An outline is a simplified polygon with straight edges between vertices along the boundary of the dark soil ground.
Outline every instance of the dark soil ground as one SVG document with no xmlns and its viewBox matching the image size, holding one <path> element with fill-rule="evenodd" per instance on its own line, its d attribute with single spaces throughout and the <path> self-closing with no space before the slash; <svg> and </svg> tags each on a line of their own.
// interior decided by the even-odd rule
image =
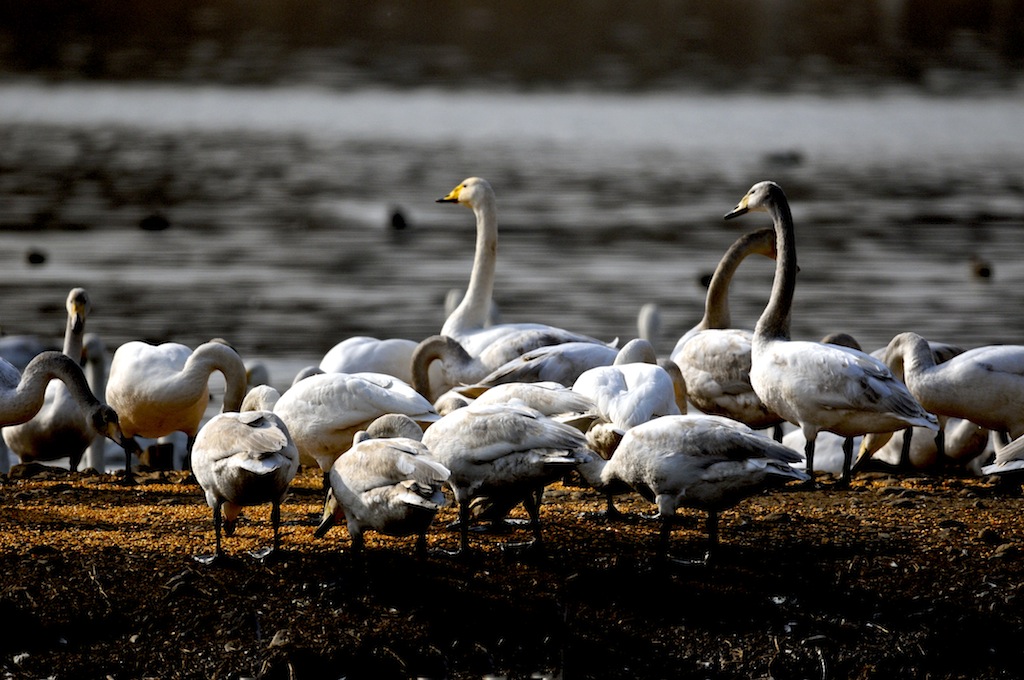
<svg viewBox="0 0 1024 680">
<path fill-rule="evenodd" d="M 413 540 L 370 536 L 364 562 L 353 561 L 344 527 L 314 539 L 321 501 L 316 474 L 301 472 L 283 509 L 283 549 L 275 560 L 257 561 L 245 551 L 270 544 L 269 507 L 250 509 L 235 536 L 224 541 L 232 559 L 224 566 L 204 567 L 192 557 L 213 550 L 212 518 L 197 487 L 183 482 L 181 472 L 142 473 L 138 487 L 118 486 L 110 476 L 19 466 L 0 485 L 0 618 L 4 623 L 0 663 L 6 678 L 570 678 L 1021 678 L 1023 499 L 990 479 L 862 474 L 847 491 L 825 484 L 818 490 L 786 489 L 748 500 L 722 517 L 722 552 L 712 566 L 661 565 L 653 558 L 658 526 L 642 516 L 654 509 L 635 495 L 618 500 L 626 519 L 614 523 L 592 516 L 604 503 L 593 491 L 560 484 L 549 489 L 542 512 L 548 549 L 542 558 L 500 548 L 529 535 L 475 535 L 476 558 L 466 563 L 444 553 L 458 544 L 450 506 L 437 517 L 427 560 L 416 559 Z M 704 517 L 686 512 L 672 538 L 676 557 L 698 557 L 704 550 Z"/>
</svg>

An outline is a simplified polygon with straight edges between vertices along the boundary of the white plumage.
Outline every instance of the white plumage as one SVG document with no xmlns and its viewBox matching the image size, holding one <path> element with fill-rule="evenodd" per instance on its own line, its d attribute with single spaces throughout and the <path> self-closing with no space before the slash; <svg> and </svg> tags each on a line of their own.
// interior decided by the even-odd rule
<svg viewBox="0 0 1024 680">
<path fill-rule="evenodd" d="M 498 231 L 496 202 L 493 190 L 487 181 L 476 176 L 465 180 L 438 201 L 463 204 L 475 213 L 477 233 L 474 261 L 470 280 L 463 299 L 446 320 L 441 329 L 441 334 L 457 340 L 471 356 L 478 357 L 490 346 L 507 341 L 511 336 L 516 336 L 516 344 L 521 348 L 517 354 L 536 347 L 572 341 L 600 343 L 596 339 L 544 324 L 528 323 L 505 323 L 489 325 L 497 258 Z M 491 371 L 503 362 L 489 364 Z"/>
<path fill-rule="evenodd" d="M 302 465 L 318 467 L 326 476 L 336 459 L 349 449 L 357 432 L 364 429 L 375 419 L 384 414 L 399 413 L 410 416 L 422 427 L 437 420 L 439 416 L 428 401 L 404 382 L 389 375 L 366 372 L 354 374 L 328 373 L 313 375 L 297 382 L 282 394 L 273 407 L 273 411 L 285 421 L 298 449 Z"/>
<path fill-rule="evenodd" d="M 775 258 L 775 229 L 765 228 L 743 235 L 732 244 L 717 265 L 706 295 L 704 314 L 701 321 L 680 338 L 670 357 L 680 367 L 687 389 L 687 398 L 699 410 L 705 413 L 730 417 L 757 429 L 778 425 L 783 419 L 766 407 L 754 391 L 750 383 L 751 351 L 753 331 L 731 327 L 731 315 L 728 302 L 729 287 L 740 262 L 753 253 Z"/>
<path fill-rule="evenodd" d="M 501 518 L 516 504 L 523 503 L 530 515 L 536 546 L 541 546 L 539 508 L 544 487 L 570 471 L 592 454 L 586 452 L 584 436 L 577 429 L 560 423 L 528 407 L 514 404 L 472 405 L 448 413 L 424 432 L 423 441 L 435 459 L 452 472 L 448 482 L 459 508 L 461 536 L 460 552 L 468 553 L 468 535 L 472 503 L 477 500 L 488 513 Z"/>
<path fill-rule="evenodd" d="M 784 193 L 776 183 L 766 181 L 755 184 L 726 217 L 731 218 L 753 211 L 766 211 L 771 215 L 776 233 L 777 252 L 775 277 L 770 299 L 755 328 L 752 347 L 751 385 L 765 406 L 802 429 L 806 440 L 805 452 L 807 471 L 813 475 L 815 437 L 819 431 L 827 430 L 845 437 L 874 432 L 894 431 L 910 425 L 937 428 L 937 419 L 922 407 L 885 364 L 863 352 L 836 345 L 790 340 L 790 318 L 797 273 L 796 245 L 792 216 Z M 848 471 L 852 461 L 846 460 L 843 469 Z"/>
<path fill-rule="evenodd" d="M 65 384 L 56 379 L 46 386 L 43 406 L 29 421 L 3 429 L 3 438 L 10 449 L 24 462 L 69 458 L 69 468 L 76 471 L 84 453 L 97 434 L 82 409 Z M 76 362 L 82 359 L 84 348 L 85 323 L 92 306 L 87 293 L 83 288 L 73 288 L 66 298 L 67 322 L 63 350 L 64 354 Z"/>
<path fill-rule="evenodd" d="M 364 548 L 364 532 L 371 530 L 394 536 L 417 535 L 417 551 L 423 556 L 426 549 L 426 533 L 438 510 L 445 502 L 442 486 L 449 476 L 448 469 L 431 458 L 429 449 L 417 439 L 399 437 L 395 438 L 361 438 L 342 456 L 335 461 L 329 472 L 329 490 L 323 518 L 316 532 L 317 537 L 323 536 L 332 525 L 344 516 L 356 555 Z"/>
<path fill-rule="evenodd" d="M 125 437 L 157 438 L 179 431 L 186 434 L 190 452 L 209 403 L 209 378 L 216 370 L 223 374 L 226 386 L 222 407 L 223 412 L 238 411 L 246 393 L 247 381 L 245 366 L 240 356 L 230 347 L 218 340 L 201 344 L 194 351 L 185 345 L 171 342 L 154 345 L 139 341 L 130 341 L 119 346 L 112 357 L 105 399 L 119 414 Z"/>
<path fill-rule="evenodd" d="M 215 552 L 213 556 L 196 558 L 208 563 L 222 557 L 221 537 L 222 525 L 225 536 L 233 536 L 242 507 L 270 503 L 273 532 L 272 549 L 260 551 L 256 556 L 263 557 L 279 547 L 280 506 L 298 469 L 298 452 L 283 421 L 270 411 L 223 412 L 210 419 L 197 434 L 192 451 L 193 472 L 212 510 L 215 533 Z"/>
<path fill-rule="evenodd" d="M 723 417 L 700 415 L 680 415 L 657 418 L 628 430 L 610 461 L 594 458 L 580 467 L 581 474 L 596 489 L 608 491 L 624 483 L 657 505 L 661 526 L 659 556 L 666 556 L 673 517 L 678 507 L 690 507 L 706 511 L 708 516 L 709 555 L 717 543 L 718 513 L 735 505 L 740 501 L 773 485 L 810 478 L 790 465 L 800 460 L 799 454 L 738 422 Z"/>
</svg>

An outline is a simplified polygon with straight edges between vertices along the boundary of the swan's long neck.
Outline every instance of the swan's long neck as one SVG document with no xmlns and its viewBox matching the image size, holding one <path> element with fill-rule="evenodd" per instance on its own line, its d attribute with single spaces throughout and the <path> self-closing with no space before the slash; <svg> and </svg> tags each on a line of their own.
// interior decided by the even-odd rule
<svg viewBox="0 0 1024 680">
<path fill-rule="evenodd" d="M 712 329 L 725 329 L 731 327 L 731 312 L 729 304 L 729 291 L 732 280 L 740 264 L 751 252 L 746 239 L 738 239 L 725 253 L 718 264 L 713 275 L 707 291 L 704 314 L 702 319 L 696 328 L 701 330 Z"/>
<path fill-rule="evenodd" d="M 224 375 L 226 387 L 222 412 L 239 411 L 246 393 L 247 379 L 243 361 L 235 351 L 226 345 L 216 342 L 209 342 L 201 345 L 188 357 L 180 375 L 182 383 L 190 389 L 207 384 L 212 372 L 219 371 Z"/>
<path fill-rule="evenodd" d="M 897 377 L 905 382 L 907 374 L 915 374 L 930 369 L 936 365 L 935 357 L 927 341 L 922 337 L 914 333 L 905 332 L 898 335 L 891 342 L 885 353 L 885 362 Z"/>
<path fill-rule="evenodd" d="M 452 338 L 444 335 L 437 335 L 425 340 L 418 345 L 413 354 L 411 361 L 412 383 L 413 388 L 427 399 L 433 401 L 437 396 L 432 394 L 429 375 L 429 369 L 434 360 L 442 360 L 444 367 L 444 373 L 464 374 L 466 367 L 475 361 L 458 342 Z"/>
<path fill-rule="evenodd" d="M 790 318 L 796 283 L 797 261 L 794 227 L 791 212 L 786 198 L 780 187 L 772 187 L 771 201 L 766 206 L 775 226 L 777 254 L 774 279 L 770 298 L 755 327 L 755 338 L 759 340 L 790 339 Z"/>
<path fill-rule="evenodd" d="M 16 389 L 5 393 L 0 394 L 0 426 L 16 425 L 28 421 L 39 412 L 43 405 L 47 384 L 53 379 L 58 379 L 64 382 L 70 394 L 84 411 L 92 410 L 100 404 L 92 392 L 78 363 L 62 353 L 54 351 L 47 351 L 36 356 L 27 366 Z"/>
<path fill-rule="evenodd" d="M 488 196 L 473 208 L 476 219 L 477 232 L 473 267 L 468 286 L 462 301 L 447 319 L 441 330 L 441 334 L 456 337 L 466 331 L 483 328 L 486 324 L 491 306 L 496 266 L 498 233 L 496 205 L 493 196 Z"/>
</svg>

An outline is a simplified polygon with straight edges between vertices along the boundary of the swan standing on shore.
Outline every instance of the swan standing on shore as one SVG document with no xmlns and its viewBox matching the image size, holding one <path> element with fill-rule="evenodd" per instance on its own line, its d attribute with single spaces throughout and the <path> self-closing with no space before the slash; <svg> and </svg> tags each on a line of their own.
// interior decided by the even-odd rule
<svg viewBox="0 0 1024 680">
<path fill-rule="evenodd" d="M 771 487 L 796 480 L 807 481 L 809 476 L 791 466 L 801 459 L 796 452 L 734 420 L 716 416 L 696 415 L 679 415 L 656 418 L 627 431 L 611 459 L 606 461 L 595 456 L 579 467 L 580 474 L 595 489 L 608 493 L 621 492 L 625 484 L 657 506 L 661 526 L 657 553 L 660 559 L 667 558 L 670 535 L 677 507 L 689 507 L 707 511 L 708 548 L 703 561 L 710 561 L 718 544 L 718 516 L 721 511 L 732 507 L 745 498 Z"/>
<path fill-rule="evenodd" d="M 468 556 L 471 504 L 478 499 L 486 499 L 484 507 L 497 510 L 494 516 L 504 516 L 505 510 L 521 502 L 529 513 L 536 549 L 542 546 L 539 511 L 544 488 L 594 455 L 587 450 L 583 434 L 571 426 L 562 424 L 528 407 L 516 404 L 472 405 L 448 413 L 426 430 L 422 440 L 435 460 L 452 472 L 447 482 L 459 507 L 460 554 Z"/>
<path fill-rule="evenodd" d="M 329 489 L 322 520 L 315 532 L 316 537 L 323 537 L 333 525 L 344 518 L 351 538 L 353 555 L 357 558 L 362 554 L 365 542 L 364 533 L 370 530 L 393 536 L 417 535 L 416 550 L 421 558 L 426 556 L 426 534 L 437 512 L 446 503 L 442 485 L 449 477 L 450 471 L 432 458 L 429 449 L 417 439 L 405 437 L 372 438 L 367 430 L 356 435 L 353 446 L 333 463 L 328 475 Z"/>
<path fill-rule="evenodd" d="M 939 363 L 929 342 L 916 333 L 904 332 L 893 337 L 885 350 L 885 362 L 897 375 L 901 375 L 909 390 L 924 407 L 942 418 L 952 417 L 965 419 L 990 430 L 1007 433 L 1012 440 L 1024 435 L 1024 345 L 991 345 L 972 348 Z M 944 456 L 944 421 L 936 437 L 939 460 Z"/>
<path fill-rule="evenodd" d="M 753 332 L 745 329 L 731 328 L 731 316 L 728 299 L 729 286 L 741 262 L 749 255 L 758 254 L 775 259 L 776 255 L 776 240 L 774 228 L 765 228 L 743 235 L 734 242 L 719 261 L 707 291 L 704 314 L 701 321 L 679 339 L 671 355 L 672 360 L 680 367 L 686 387 L 688 400 L 699 410 L 708 414 L 730 417 L 756 429 L 779 426 L 784 419 L 764 405 L 750 384 L 751 353 Z"/>
<path fill-rule="evenodd" d="M 725 218 L 731 219 L 752 211 L 767 211 L 775 224 L 777 254 L 775 276 L 769 301 L 755 327 L 752 346 L 751 386 L 767 408 L 800 427 L 806 439 L 805 453 L 807 471 L 813 478 L 815 437 L 819 431 L 826 430 L 847 437 L 876 432 L 890 432 L 914 425 L 937 429 L 937 418 L 925 410 L 885 364 L 866 353 L 837 345 L 790 340 L 790 318 L 798 268 L 794 226 L 788 202 L 782 189 L 775 182 L 763 181 L 755 184 Z M 844 480 L 848 480 L 852 460 L 844 461 Z"/>
<path fill-rule="evenodd" d="M 192 450 L 192 470 L 213 513 L 215 536 L 215 553 L 211 556 L 196 556 L 198 561 L 209 564 L 222 558 L 221 533 L 229 537 L 233 535 L 243 507 L 270 503 L 273 532 L 273 546 L 253 553 L 256 558 L 263 558 L 280 548 L 280 506 L 298 469 L 298 452 L 282 420 L 269 411 L 222 412 L 209 420 L 197 434 Z"/>
<path fill-rule="evenodd" d="M 209 380 L 212 373 L 219 370 L 224 376 L 226 388 L 221 412 L 238 412 L 246 392 L 247 380 L 245 366 L 240 356 L 230 347 L 218 340 L 201 344 L 194 351 L 185 345 L 171 342 L 153 345 L 140 341 L 130 341 L 119 346 L 112 357 L 106 392 L 106 400 L 119 414 L 124 434 L 131 440 L 136 452 L 140 449 L 133 437 L 157 438 L 179 431 L 187 436 L 187 450 L 190 454 L 209 402 Z M 126 477 L 130 478 L 130 464 L 126 469 Z"/>
</svg>

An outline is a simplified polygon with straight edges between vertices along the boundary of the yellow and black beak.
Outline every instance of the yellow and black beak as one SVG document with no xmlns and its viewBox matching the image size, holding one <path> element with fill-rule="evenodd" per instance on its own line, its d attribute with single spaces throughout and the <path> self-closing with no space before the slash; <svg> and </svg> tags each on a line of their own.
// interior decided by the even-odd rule
<svg viewBox="0 0 1024 680">
<path fill-rule="evenodd" d="M 465 185 L 460 184 L 453 189 L 450 193 L 443 197 L 435 200 L 435 202 L 442 203 L 458 203 L 460 194 Z"/>
<path fill-rule="evenodd" d="M 747 205 L 748 195 L 745 195 L 740 201 L 735 208 L 724 216 L 724 219 L 731 219 L 746 214 L 749 210 Z"/>
</svg>

